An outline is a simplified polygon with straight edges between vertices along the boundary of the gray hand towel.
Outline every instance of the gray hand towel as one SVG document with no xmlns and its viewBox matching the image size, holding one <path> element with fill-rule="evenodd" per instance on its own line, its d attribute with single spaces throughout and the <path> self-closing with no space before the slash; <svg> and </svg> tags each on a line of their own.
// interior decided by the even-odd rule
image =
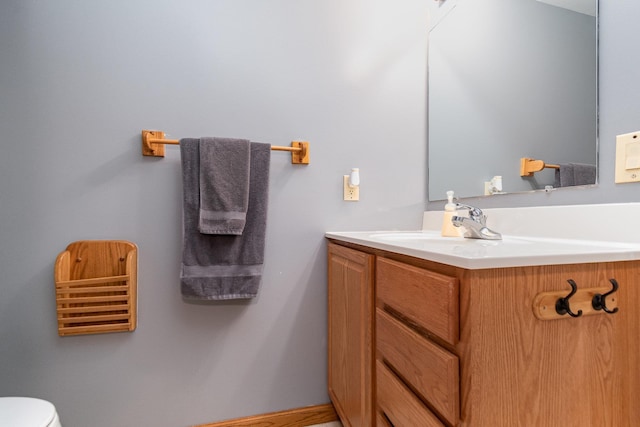
<svg viewBox="0 0 640 427">
<path fill-rule="evenodd" d="M 566 164 L 560 164 L 558 169 L 555 170 L 555 180 L 554 187 L 565 187 L 570 186 L 595 184 L 596 178 L 596 165 L 573 163 L 568 163 Z"/>
<path fill-rule="evenodd" d="M 268 194 L 269 171 L 271 150 L 269 144 L 250 143 L 250 155 L 249 196 L 245 227 L 242 235 L 211 235 L 198 232 L 200 201 L 199 176 L 200 164 L 198 139 L 182 139 L 180 143 L 183 179 L 183 246 L 181 276 L 181 292 L 184 299 L 208 300 L 244 299 L 256 297 L 260 285 L 263 266 Z"/>
<path fill-rule="evenodd" d="M 199 220 L 198 228 L 201 233 L 238 235 L 242 234 L 245 225 L 249 194 L 250 141 L 246 140 L 225 138 L 201 138 L 199 145 L 200 171 L 199 175 L 200 197 Z"/>
</svg>

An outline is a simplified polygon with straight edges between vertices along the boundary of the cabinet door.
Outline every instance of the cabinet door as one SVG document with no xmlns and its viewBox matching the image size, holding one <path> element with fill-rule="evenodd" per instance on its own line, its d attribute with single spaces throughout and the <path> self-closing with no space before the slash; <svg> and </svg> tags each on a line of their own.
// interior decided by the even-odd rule
<svg viewBox="0 0 640 427">
<path fill-rule="evenodd" d="M 345 427 L 370 427 L 372 423 L 373 393 L 372 394 L 373 358 L 372 330 L 373 326 L 373 278 L 374 256 L 330 243 L 328 247 L 328 384 L 330 397 Z"/>
</svg>

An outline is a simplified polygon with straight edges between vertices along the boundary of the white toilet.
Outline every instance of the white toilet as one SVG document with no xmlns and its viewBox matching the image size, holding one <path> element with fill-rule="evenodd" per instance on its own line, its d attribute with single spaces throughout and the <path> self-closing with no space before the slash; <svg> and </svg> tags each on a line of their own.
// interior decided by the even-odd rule
<svg viewBox="0 0 640 427">
<path fill-rule="evenodd" d="M 19 397 L 0 397 L 0 426 L 5 427 L 61 427 L 60 421 L 54 405 L 47 401 L 35 398 Z"/>
</svg>

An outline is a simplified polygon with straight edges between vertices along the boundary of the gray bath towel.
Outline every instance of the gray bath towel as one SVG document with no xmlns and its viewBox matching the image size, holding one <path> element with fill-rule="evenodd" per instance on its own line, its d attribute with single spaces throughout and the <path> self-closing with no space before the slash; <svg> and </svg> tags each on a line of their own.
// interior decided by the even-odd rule
<svg viewBox="0 0 640 427">
<path fill-rule="evenodd" d="M 199 220 L 198 228 L 201 233 L 210 234 L 222 234 L 241 235 L 245 226 L 249 194 L 250 141 L 246 140 L 225 138 L 201 138 L 199 145 L 200 168 L 199 179 L 200 197 Z"/>
<path fill-rule="evenodd" d="M 271 150 L 269 144 L 250 142 L 249 195 L 245 227 L 242 235 L 214 235 L 200 233 L 198 229 L 200 204 L 199 173 L 201 166 L 199 155 L 199 139 L 181 139 L 180 145 L 183 179 L 183 247 L 181 273 L 181 291 L 183 298 L 198 300 L 219 300 L 252 298 L 256 296 L 260 285 L 263 266 L 268 194 L 269 171 Z"/>
<path fill-rule="evenodd" d="M 596 178 L 596 165 L 573 163 L 568 163 L 566 164 L 560 164 L 558 169 L 555 170 L 555 180 L 554 187 L 562 187 L 595 184 Z"/>
</svg>

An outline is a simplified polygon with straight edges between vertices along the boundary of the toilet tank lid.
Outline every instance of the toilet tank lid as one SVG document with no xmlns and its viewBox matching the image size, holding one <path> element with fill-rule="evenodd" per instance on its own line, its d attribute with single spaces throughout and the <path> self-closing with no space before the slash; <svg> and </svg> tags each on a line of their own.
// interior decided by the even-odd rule
<svg viewBox="0 0 640 427">
<path fill-rule="evenodd" d="M 17 426 L 40 427 L 47 427 L 55 419 L 56 413 L 54 405 L 47 401 L 35 398 L 19 397 L 0 397 L 0 426 Z"/>
</svg>

